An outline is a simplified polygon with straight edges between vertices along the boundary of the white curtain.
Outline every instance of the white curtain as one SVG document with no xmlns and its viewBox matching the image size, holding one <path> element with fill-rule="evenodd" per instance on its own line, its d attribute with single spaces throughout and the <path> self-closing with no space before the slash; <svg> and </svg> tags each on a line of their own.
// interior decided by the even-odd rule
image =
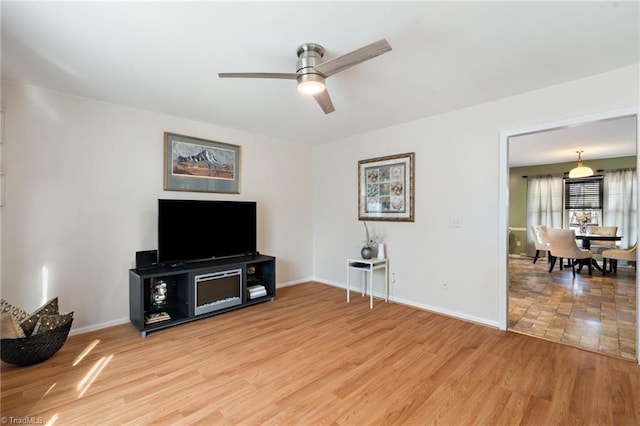
<svg viewBox="0 0 640 426">
<path fill-rule="evenodd" d="M 549 228 L 558 228 L 562 226 L 563 203 L 563 180 L 561 176 L 539 176 L 529 178 L 527 184 L 527 253 L 531 255 L 535 255 L 535 248 L 531 229 L 531 225 L 545 225 Z"/>
<path fill-rule="evenodd" d="M 607 226 L 618 226 L 618 235 L 624 236 L 619 245 L 623 248 L 631 247 L 637 240 L 637 216 L 638 212 L 637 191 L 637 170 L 623 169 L 621 170 L 606 171 L 604 174 L 604 211 L 603 224 Z"/>
</svg>

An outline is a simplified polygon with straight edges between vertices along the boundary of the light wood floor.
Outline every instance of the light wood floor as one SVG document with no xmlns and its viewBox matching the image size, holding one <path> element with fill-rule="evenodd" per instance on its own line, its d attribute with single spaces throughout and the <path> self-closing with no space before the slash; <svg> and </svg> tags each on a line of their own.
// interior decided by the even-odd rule
<svg viewBox="0 0 640 426">
<path fill-rule="evenodd" d="M 617 274 L 608 274 L 604 276 L 599 272 L 594 270 L 593 275 L 589 276 L 585 267 L 574 279 L 571 269 L 565 267 L 562 271 L 557 267 L 549 274 L 546 258 L 533 264 L 531 259 L 519 258 L 510 258 L 509 263 L 509 326 L 512 330 L 631 360 L 636 360 L 636 277 L 634 269 L 619 267 Z"/>
<path fill-rule="evenodd" d="M 102 424 L 110 425 L 219 424 L 300 424 L 304 425 L 425 424 L 459 425 L 463 424 L 532 425 L 599 424 L 636 425 L 640 423 L 640 367 L 635 363 L 447 317 L 379 300 L 371 311 L 367 300 L 354 293 L 350 304 L 346 304 L 344 290 L 320 284 L 310 283 L 280 289 L 275 303 L 266 303 L 150 334 L 143 340 L 130 324 L 71 337 L 57 355 L 42 364 L 24 368 L 2 365 L 1 415 L 7 419 L 33 417 L 59 425 Z"/>
</svg>

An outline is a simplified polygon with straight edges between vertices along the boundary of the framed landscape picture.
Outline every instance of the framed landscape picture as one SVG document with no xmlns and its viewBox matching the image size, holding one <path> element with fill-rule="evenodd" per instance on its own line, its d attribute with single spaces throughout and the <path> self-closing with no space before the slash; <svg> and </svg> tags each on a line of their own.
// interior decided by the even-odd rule
<svg viewBox="0 0 640 426">
<path fill-rule="evenodd" d="M 358 197 L 359 219 L 373 221 L 403 221 L 414 222 L 414 161 L 415 153 L 401 154 L 358 161 Z"/>
<path fill-rule="evenodd" d="M 240 146 L 165 132 L 164 137 L 164 154 L 165 158 L 164 171 L 164 189 L 174 191 L 214 192 L 219 193 L 240 193 L 239 186 L 240 164 Z"/>
</svg>

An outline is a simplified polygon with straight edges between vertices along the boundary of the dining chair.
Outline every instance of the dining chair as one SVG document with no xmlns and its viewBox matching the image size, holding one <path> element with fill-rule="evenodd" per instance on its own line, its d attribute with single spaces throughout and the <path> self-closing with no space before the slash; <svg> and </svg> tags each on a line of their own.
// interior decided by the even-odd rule
<svg viewBox="0 0 640 426">
<path fill-rule="evenodd" d="M 611 249 L 617 249 L 616 241 L 595 240 L 591 240 L 590 245 L 590 249 L 593 254 L 601 254 L 603 251 Z M 587 234 L 614 236 L 617 234 L 618 226 L 587 226 Z"/>
<path fill-rule="evenodd" d="M 606 267 L 607 259 L 609 259 L 610 265 L 610 271 L 613 273 L 617 273 L 617 264 L 618 260 L 630 262 L 636 267 L 637 253 L 637 241 L 633 246 L 627 249 L 614 249 L 606 250 L 602 252 L 603 262 L 603 271 L 606 271 Z"/>
<path fill-rule="evenodd" d="M 534 243 L 536 251 L 533 261 L 534 265 L 538 258 L 541 251 L 548 253 L 550 248 L 549 244 L 547 226 L 545 225 L 531 225 Z"/>
<path fill-rule="evenodd" d="M 552 228 L 548 230 L 550 246 L 550 265 L 549 272 L 553 271 L 556 260 L 560 258 L 560 269 L 563 270 L 563 259 L 567 259 L 572 267 L 573 276 L 575 277 L 575 267 L 576 263 L 582 265 L 587 264 L 589 275 L 592 275 L 592 254 L 590 250 L 579 248 L 576 242 L 574 229 L 564 229 Z"/>
</svg>

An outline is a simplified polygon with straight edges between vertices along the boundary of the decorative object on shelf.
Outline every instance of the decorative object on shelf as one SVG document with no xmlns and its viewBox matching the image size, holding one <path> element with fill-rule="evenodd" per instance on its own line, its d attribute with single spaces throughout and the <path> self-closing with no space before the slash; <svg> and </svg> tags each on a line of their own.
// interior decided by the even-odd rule
<svg viewBox="0 0 640 426">
<path fill-rule="evenodd" d="M 573 168 L 569 173 L 569 178 L 575 178 L 588 177 L 594 174 L 592 169 L 583 165 L 583 162 L 581 158 L 581 154 L 585 151 L 580 150 L 575 152 L 579 155 L 578 156 L 577 167 Z"/>
<path fill-rule="evenodd" d="M 165 132 L 164 137 L 164 190 L 227 193 L 239 194 L 240 156 L 240 146 Z"/>
<path fill-rule="evenodd" d="M 267 292 L 266 288 L 262 285 L 257 284 L 252 286 L 247 287 L 249 300 L 250 299 L 255 299 L 261 297 L 267 296 Z"/>
<path fill-rule="evenodd" d="M 373 251 L 372 247 L 375 246 L 376 242 L 375 237 L 371 238 L 368 227 L 365 220 L 363 223 L 365 228 L 366 236 L 364 241 L 364 245 L 361 251 L 361 257 L 364 259 L 369 259 L 373 256 Z"/>
<path fill-rule="evenodd" d="M 371 248 L 366 246 L 361 249 L 361 257 L 364 259 L 371 259 L 373 252 Z"/>
<path fill-rule="evenodd" d="M 359 220 L 402 221 L 414 222 L 414 199 L 415 195 L 414 182 L 414 173 L 415 153 L 401 154 L 358 161 L 358 198 Z"/>
<path fill-rule="evenodd" d="M 154 308 L 158 308 L 162 307 L 166 304 L 167 294 L 167 283 L 161 279 L 157 281 L 151 281 L 151 302 Z"/>
<path fill-rule="evenodd" d="M 67 338 L 73 322 L 73 312 L 58 314 L 58 299 L 54 298 L 46 303 L 31 315 L 7 302 L 3 299 L 0 303 L 2 315 L 2 338 L 0 344 L 1 358 L 4 362 L 20 366 L 32 365 L 49 359 L 63 346 Z"/>
<path fill-rule="evenodd" d="M 589 223 L 591 219 L 591 216 L 583 214 L 584 215 L 581 215 L 576 218 L 578 222 L 580 225 L 580 233 L 585 234 L 587 233 L 587 228 Z"/>
<path fill-rule="evenodd" d="M 377 257 L 379 259 L 385 259 L 385 248 L 384 243 L 380 243 L 378 244 Z"/>
<path fill-rule="evenodd" d="M 371 238 L 369 231 L 366 221 L 362 221 L 365 228 L 366 238 L 364 241 L 365 246 L 368 247 L 374 247 L 377 243 L 377 236 L 375 235 Z"/>
<path fill-rule="evenodd" d="M 154 313 L 145 315 L 145 324 L 152 324 L 157 322 L 166 321 L 171 319 L 170 315 L 166 312 L 161 312 L 157 313 Z"/>
</svg>

